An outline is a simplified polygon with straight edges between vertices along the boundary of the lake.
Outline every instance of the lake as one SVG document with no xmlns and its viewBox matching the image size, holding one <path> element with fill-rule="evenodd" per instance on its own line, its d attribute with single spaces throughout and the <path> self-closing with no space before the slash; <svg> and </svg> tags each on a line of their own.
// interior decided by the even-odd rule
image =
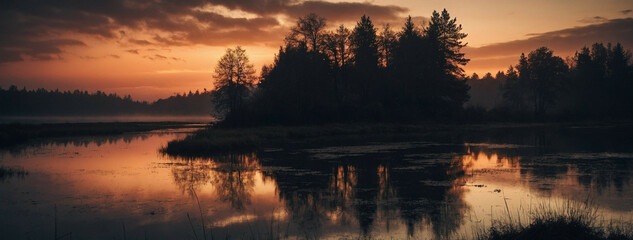
<svg viewBox="0 0 633 240">
<path fill-rule="evenodd" d="M 563 210 L 568 206 L 591 202 L 597 207 L 601 221 L 630 221 L 633 214 L 633 131 L 629 125 L 589 127 L 551 126 L 457 130 L 415 137 L 391 138 L 388 142 L 370 139 L 362 142 L 343 142 L 336 145 L 267 149 L 251 153 L 238 153 L 202 158 L 181 158 L 162 155 L 158 150 L 169 141 L 186 136 L 190 130 L 177 129 L 109 136 L 64 138 L 43 140 L 22 148 L 0 153 L 0 238 L 8 239 L 194 239 L 256 238 L 345 239 L 366 237 L 388 239 L 416 238 L 421 239 L 472 237 L 479 230 L 499 221 L 529 221 L 533 213 L 543 208 Z"/>
</svg>

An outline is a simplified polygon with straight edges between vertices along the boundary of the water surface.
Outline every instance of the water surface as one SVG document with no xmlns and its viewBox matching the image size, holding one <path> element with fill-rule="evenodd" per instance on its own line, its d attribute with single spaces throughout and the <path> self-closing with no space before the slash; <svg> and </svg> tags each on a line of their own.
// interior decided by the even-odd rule
<svg viewBox="0 0 633 240">
<path fill-rule="evenodd" d="M 0 165 L 4 170 L 0 176 L 0 236 L 9 239 L 39 239 L 65 235 L 77 239 L 169 239 L 236 238 L 266 238 L 273 237 L 309 239 L 324 238 L 406 238 L 429 239 L 468 236 L 494 222 L 513 218 L 528 222 L 531 211 L 545 205 L 558 209 L 569 201 L 575 202 L 594 201 L 603 219 L 628 220 L 633 212 L 633 190 L 630 185 L 633 174 L 633 141 L 630 127 L 583 128 L 563 127 L 538 127 L 456 131 L 391 142 L 368 141 L 297 149 L 267 149 L 257 152 L 187 159 L 164 156 L 157 151 L 169 141 L 186 136 L 188 130 L 167 130 L 111 136 L 48 140 L 19 150 L 0 153 Z"/>
</svg>

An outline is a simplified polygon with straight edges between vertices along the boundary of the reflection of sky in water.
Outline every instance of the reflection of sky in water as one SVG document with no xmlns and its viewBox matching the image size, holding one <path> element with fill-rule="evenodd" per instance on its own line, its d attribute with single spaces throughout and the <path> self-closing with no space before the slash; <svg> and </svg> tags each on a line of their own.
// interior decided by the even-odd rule
<svg viewBox="0 0 633 240">
<path fill-rule="evenodd" d="M 194 239 L 192 224 L 199 238 L 202 234 L 200 216 L 202 211 L 208 234 L 217 237 L 283 236 L 305 238 L 357 238 L 363 236 L 382 238 L 405 238 L 410 235 L 422 238 L 473 234 L 473 229 L 490 226 L 491 219 L 502 220 L 508 218 L 507 204 L 512 218 L 526 220 L 532 208 L 545 204 L 558 209 L 568 199 L 581 201 L 590 197 L 600 208 L 600 213 L 607 219 L 627 218 L 633 210 L 633 194 L 630 183 L 632 155 L 625 151 L 582 151 L 584 145 L 555 138 L 564 147 L 557 149 L 524 135 L 515 140 L 499 140 L 493 145 L 471 140 L 465 143 L 423 141 L 368 144 L 243 154 L 232 154 L 202 159 L 184 159 L 161 156 L 157 150 L 171 139 L 183 137 L 184 133 L 164 131 L 156 133 L 132 134 L 114 137 L 77 138 L 51 141 L 16 152 L 0 154 L 0 166 L 22 168 L 28 172 L 28 176 L 7 178 L 0 182 L 0 232 L 8 233 L 8 237 L 31 238 L 54 236 L 55 208 L 59 235 L 72 232 L 74 238 L 123 238 L 165 238 Z"/>
</svg>

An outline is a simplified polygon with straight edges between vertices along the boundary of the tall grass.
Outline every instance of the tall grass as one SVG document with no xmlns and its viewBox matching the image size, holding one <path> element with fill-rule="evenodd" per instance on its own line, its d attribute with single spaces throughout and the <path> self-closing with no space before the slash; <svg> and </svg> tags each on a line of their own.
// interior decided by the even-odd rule
<svg viewBox="0 0 633 240">
<path fill-rule="evenodd" d="M 474 239 L 478 239 L 482 240 L 487 239 L 491 240 L 512 239 L 601 239 L 633 239 L 633 224 L 629 221 L 604 220 L 599 217 L 599 208 L 589 200 L 581 201 L 565 200 L 539 204 L 534 207 L 530 206 L 527 208 L 520 206 L 516 214 L 512 214 L 506 204 L 506 215 L 501 219 L 492 220 L 492 226 L 485 228 L 474 229 Z"/>
</svg>

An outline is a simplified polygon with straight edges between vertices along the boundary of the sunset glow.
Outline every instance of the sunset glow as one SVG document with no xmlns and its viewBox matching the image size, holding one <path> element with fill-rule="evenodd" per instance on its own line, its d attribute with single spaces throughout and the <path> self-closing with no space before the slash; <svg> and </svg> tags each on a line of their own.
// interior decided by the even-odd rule
<svg viewBox="0 0 633 240">
<path fill-rule="evenodd" d="M 61 2 L 11 1 L 2 4 L 0 11 L 2 15 L 0 46 L 0 87 L 5 88 L 15 85 L 29 89 L 40 88 L 67 90 L 76 89 L 111 92 L 121 95 L 131 94 L 134 99 L 151 101 L 178 93 L 212 88 L 212 70 L 226 48 L 241 45 L 247 52 L 256 69 L 272 62 L 289 29 L 298 17 L 313 12 L 326 18 L 330 29 L 342 24 L 352 28 L 361 15 L 368 14 L 379 28 L 388 23 L 395 29 L 399 29 L 408 15 L 413 16 L 417 24 L 422 25 L 434 10 L 447 9 L 462 26 L 469 46 L 463 50 L 472 61 L 465 67 L 467 74 L 501 71 L 516 63 L 520 54 L 546 45 L 559 56 L 565 58 L 584 46 L 597 42 L 620 42 L 628 50 L 633 44 L 633 2 L 625 0 L 591 1 L 533 1 L 522 3 L 510 1 L 416 1 L 394 0 L 359 1 L 289 1 L 285 0 L 265 1 L 172 1 L 154 2 L 121 0 L 117 1 L 65 3 Z"/>
</svg>

